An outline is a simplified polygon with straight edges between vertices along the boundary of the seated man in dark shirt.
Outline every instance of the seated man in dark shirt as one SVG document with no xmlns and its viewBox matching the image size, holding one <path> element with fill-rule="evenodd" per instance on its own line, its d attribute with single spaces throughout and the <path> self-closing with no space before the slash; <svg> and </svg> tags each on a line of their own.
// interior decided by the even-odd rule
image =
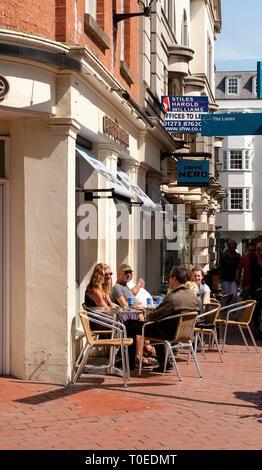
<svg viewBox="0 0 262 470">
<path fill-rule="evenodd" d="M 197 297 L 193 291 L 188 288 L 185 284 L 187 281 L 187 269 L 181 266 L 176 266 L 171 269 L 171 272 L 169 278 L 169 284 L 171 292 L 167 295 L 161 304 L 148 315 L 147 320 L 154 322 L 145 327 L 145 336 L 161 339 L 165 339 L 170 340 L 174 338 L 175 333 L 178 323 L 178 318 L 166 320 L 163 319 L 172 315 L 199 311 L 199 305 Z M 130 368 L 133 369 L 136 345 L 135 336 L 141 334 L 143 323 L 141 322 L 135 322 L 133 325 L 134 330 L 132 337 L 134 340 L 133 344 L 129 348 L 129 354 Z M 164 372 L 165 349 L 165 345 L 155 345 L 159 367 L 154 368 L 154 372 Z M 167 362 L 167 370 L 173 368 L 172 363 Z M 165 320 L 162 322 L 158 323 L 158 320 Z"/>
<path fill-rule="evenodd" d="M 199 312 L 199 306 L 197 297 L 193 291 L 188 288 L 185 284 L 187 281 L 187 270 L 182 266 L 174 266 L 171 270 L 169 278 L 169 284 L 171 291 L 157 308 L 151 312 L 147 319 L 149 321 L 157 322 L 158 320 L 162 320 L 169 316 L 178 314 L 187 313 L 195 311 Z M 174 336 L 178 322 L 178 318 L 171 320 L 167 320 L 160 323 L 152 323 L 145 328 L 145 332 L 146 336 L 170 340 L 174 338 Z M 164 370 L 165 349 L 164 345 L 157 345 L 156 347 L 157 357 L 160 364 L 158 368 L 153 370 L 159 372 L 163 372 Z M 172 365 L 168 363 L 167 365 L 167 369 L 171 369 Z"/>
</svg>

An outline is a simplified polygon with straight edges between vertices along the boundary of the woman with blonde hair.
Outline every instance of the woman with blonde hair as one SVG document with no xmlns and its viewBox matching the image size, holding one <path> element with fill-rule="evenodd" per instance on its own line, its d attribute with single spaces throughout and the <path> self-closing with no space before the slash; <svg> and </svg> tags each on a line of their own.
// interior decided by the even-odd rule
<svg viewBox="0 0 262 470">
<path fill-rule="evenodd" d="M 111 285 L 112 274 L 110 267 L 106 264 L 100 263 L 95 266 L 90 281 L 86 288 L 85 295 L 85 305 L 88 307 L 115 307 L 109 296 Z"/>
<path fill-rule="evenodd" d="M 109 295 L 111 288 L 112 273 L 110 267 L 106 264 L 102 263 L 98 263 L 95 267 L 91 276 L 91 278 L 86 288 L 85 295 L 85 307 L 102 307 L 106 308 L 119 307 L 113 303 Z M 131 309 L 131 312 L 125 311 L 118 316 L 118 321 L 126 325 L 127 336 L 132 337 L 134 341 L 134 346 L 128 348 L 133 350 L 129 357 L 135 355 L 135 362 L 139 363 L 139 356 L 141 340 L 141 336 L 136 334 L 137 327 L 136 325 L 138 321 L 140 322 L 144 320 L 144 318 L 142 314 Z M 149 365 L 152 361 L 143 358 L 143 364 Z M 97 325 L 90 321 L 90 325 L 92 329 L 96 329 Z M 130 369 L 134 368 L 133 360 L 130 364 Z M 103 327 L 99 326 L 99 329 L 104 329 Z"/>
<path fill-rule="evenodd" d="M 192 290 L 195 294 L 197 297 L 199 294 L 199 287 L 197 283 L 195 282 L 192 270 L 191 269 L 187 269 L 187 279 L 188 279 L 186 283 L 184 284 Z"/>
</svg>

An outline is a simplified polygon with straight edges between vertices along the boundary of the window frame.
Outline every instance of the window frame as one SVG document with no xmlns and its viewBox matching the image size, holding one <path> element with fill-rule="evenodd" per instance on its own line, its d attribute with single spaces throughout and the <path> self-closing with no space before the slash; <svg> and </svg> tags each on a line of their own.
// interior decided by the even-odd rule
<svg viewBox="0 0 262 470">
<path fill-rule="evenodd" d="M 97 18 L 97 0 L 85 0 L 85 13 L 87 13 L 91 15 L 96 22 Z"/>
<path fill-rule="evenodd" d="M 239 95 L 240 91 L 240 77 L 236 76 L 230 76 L 226 77 L 226 94 L 229 95 Z M 231 91 L 234 85 L 230 84 L 231 79 L 232 80 L 236 80 L 236 90 L 238 91 Z"/>
<path fill-rule="evenodd" d="M 251 197 L 252 193 L 250 187 L 234 188 L 236 187 L 232 188 L 228 189 L 227 197 L 223 199 L 222 204 L 222 211 L 231 212 L 250 212 L 251 210 Z M 243 207 L 232 207 L 232 200 L 237 201 L 237 200 L 241 201 L 241 206 Z M 239 198 L 235 197 L 233 200 L 232 196 L 232 192 L 237 190 L 240 195 L 241 193 L 241 198 Z"/>
<path fill-rule="evenodd" d="M 251 171 L 251 149 L 230 149 L 224 150 L 223 148 L 222 153 L 222 171 L 234 171 L 232 172 L 240 171 L 242 172 L 247 171 Z M 241 167 L 239 168 L 233 166 L 232 164 L 232 160 L 238 161 L 237 160 L 237 152 L 240 156 L 241 153 Z M 235 158 L 234 160 L 232 153 L 235 152 Z"/>
</svg>

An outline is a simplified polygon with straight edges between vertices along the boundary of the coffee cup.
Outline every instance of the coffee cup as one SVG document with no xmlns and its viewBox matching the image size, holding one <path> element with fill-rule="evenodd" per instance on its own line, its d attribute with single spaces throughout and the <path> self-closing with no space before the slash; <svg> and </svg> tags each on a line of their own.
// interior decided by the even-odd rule
<svg viewBox="0 0 262 470">
<path fill-rule="evenodd" d="M 159 305 L 162 301 L 163 300 L 162 297 L 156 297 L 156 303 Z"/>
<path fill-rule="evenodd" d="M 153 304 L 153 299 L 151 298 L 147 298 L 147 305 L 149 305 Z"/>
<path fill-rule="evenodd" d="M 135 298 L 133 297 L 129 298 L 128 297 L 128 302 L 129 306 L 133 306 L 135 302 Z"/>
</svg>

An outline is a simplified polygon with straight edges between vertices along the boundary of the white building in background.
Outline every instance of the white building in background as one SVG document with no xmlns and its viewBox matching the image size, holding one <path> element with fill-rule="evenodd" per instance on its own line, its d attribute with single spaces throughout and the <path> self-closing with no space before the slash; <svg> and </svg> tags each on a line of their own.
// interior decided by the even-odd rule
<svg viewBox="0 0 262 470">
<path fill-rule="evenodd" d="M 220 152 L 221 171 L 219 180 L 222 186 L 227 189 L 227 197 L 223 200 L 221 213 L 217 214 L 216 222 L 220 229 L 220 240 L 222 249 L 225 239 L 232 238 L 237 241 L 239 253 L 244 253 L 246 242 L 262 234 L 261 204 L 262 198 L 262 136 L 242 135 L 239 136 L 225 136 L 223 142 L 223 146 Z M 257 99 L 256 88 L 256 71 L 228 72 L 216 72 L 216 100 L 219 106 L 218 113 L 262 113 L 262 101 Z"/>
</svg>

